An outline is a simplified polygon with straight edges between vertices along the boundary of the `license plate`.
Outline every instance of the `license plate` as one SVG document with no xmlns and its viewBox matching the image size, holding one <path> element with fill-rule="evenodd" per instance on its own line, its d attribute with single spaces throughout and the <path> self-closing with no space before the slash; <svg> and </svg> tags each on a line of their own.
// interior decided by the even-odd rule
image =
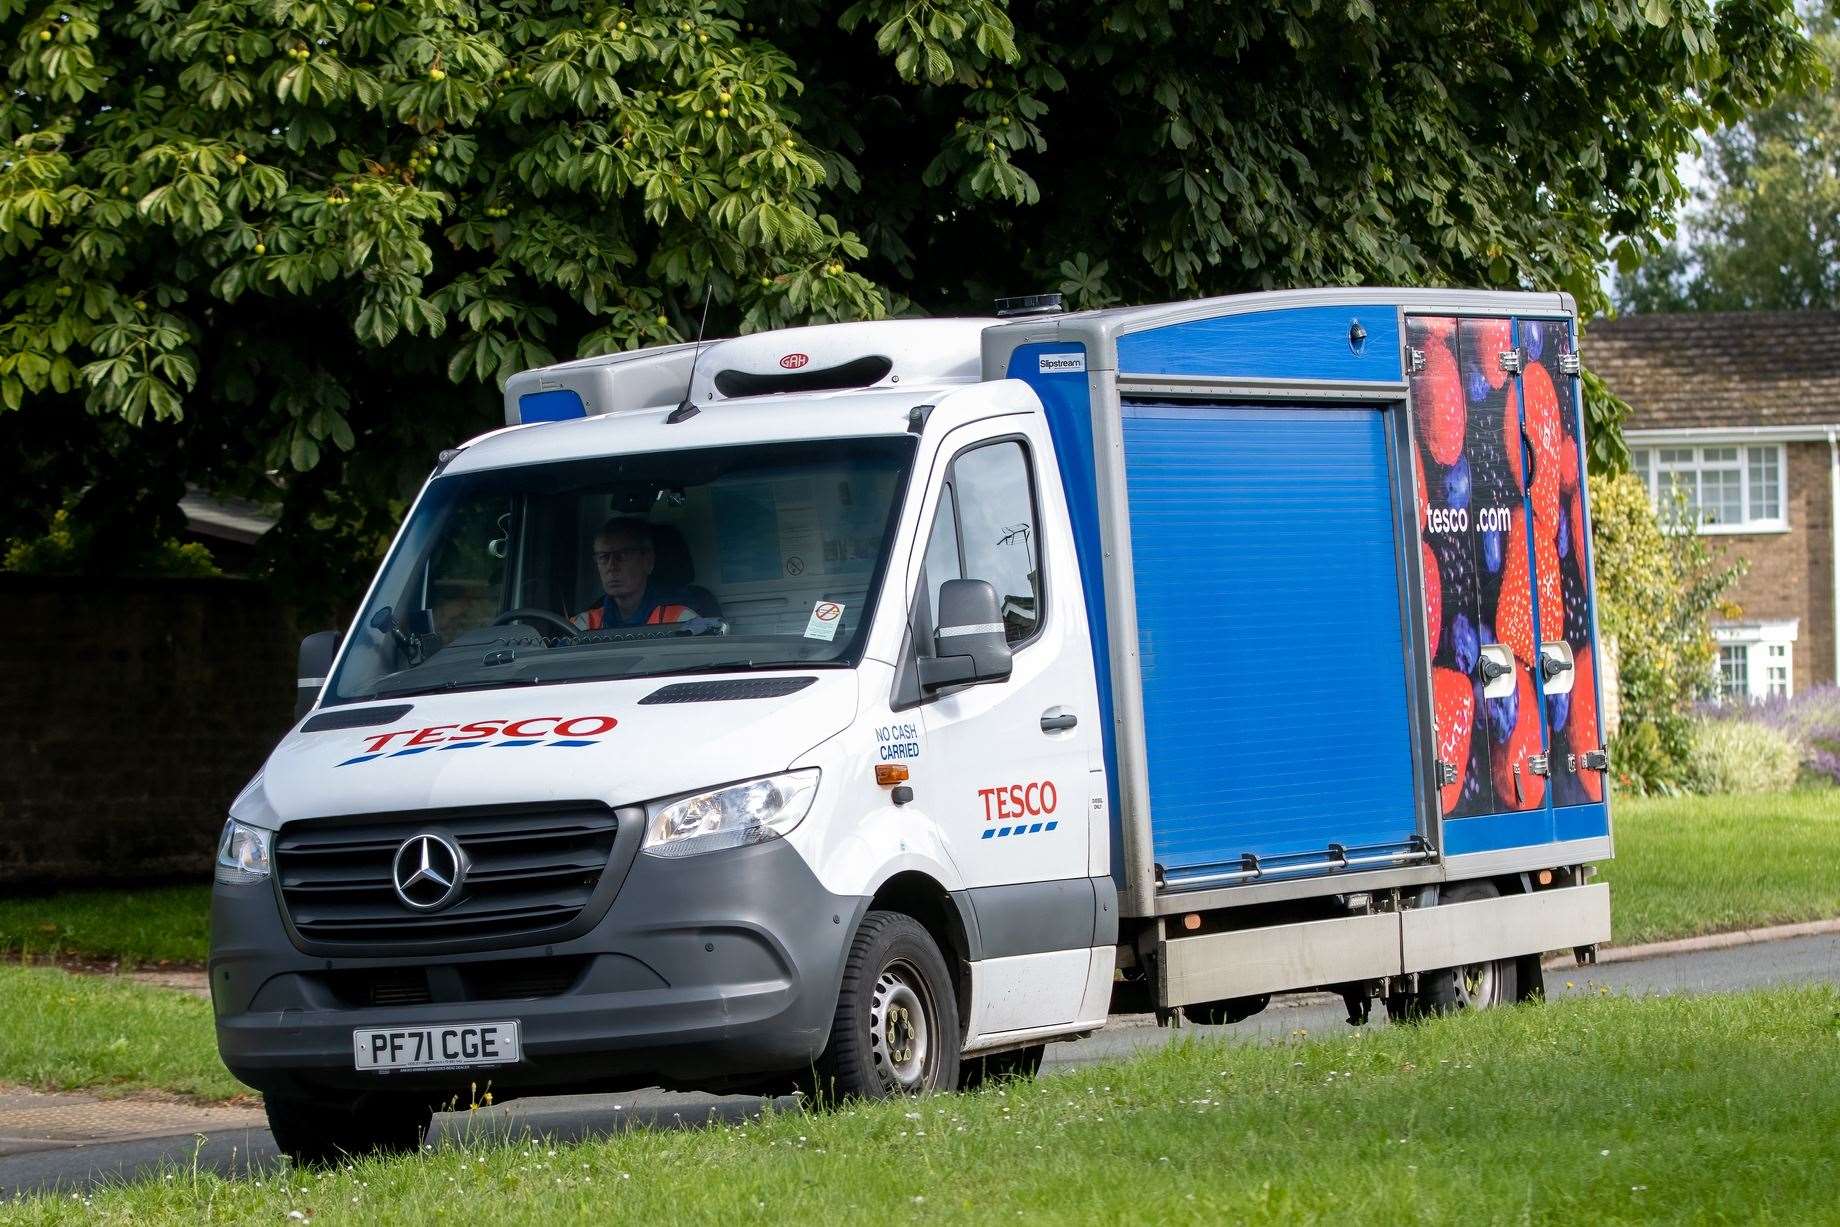
<svg viewBox="0 0 1840 1227">
<path fill-rule="evenodd" d="M 509 1064 L 520 1060 L 519 1025 L 514 1021 L 353 1030 L 354 1065 L 361 1070 L 442 1069 Z"/>
</svg>

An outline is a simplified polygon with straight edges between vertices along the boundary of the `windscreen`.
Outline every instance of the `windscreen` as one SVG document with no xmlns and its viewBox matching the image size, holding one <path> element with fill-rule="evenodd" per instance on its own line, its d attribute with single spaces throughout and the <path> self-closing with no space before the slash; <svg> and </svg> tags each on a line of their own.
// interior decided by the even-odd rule
<svg viewBox="0 0 1840 1227">
<path fill-rule="evenodd" d="M 907 436 L 752 445 L 596 458 L 458 474 L 432 481 L 400 537 L 328 690 L 328 702 L 350 702 L 431 692 L 711 671 L 853 664 L 859 657 L 915 446 Z"/>
</svg>

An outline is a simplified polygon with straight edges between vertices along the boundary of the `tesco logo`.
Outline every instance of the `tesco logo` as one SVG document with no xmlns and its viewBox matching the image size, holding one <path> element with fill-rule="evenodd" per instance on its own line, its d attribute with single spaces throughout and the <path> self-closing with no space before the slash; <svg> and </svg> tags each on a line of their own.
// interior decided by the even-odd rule
<svg viewBox="0 0 1840 1227">
<path fill-rule="evenodd" d="M 336 765 L 345 766 L 379 759 L 408 756 L 427 752 L 541 746 L 560 748 L 578 748 L 596 744 L 595 739 L 616 728 L 618 719 L 601 714 L 569 717 L 553 716 L 529 717 L 515 720 L 499 719 L 398 730 L 362 736 L 363 752 Z"/>
<path fill-rule="evenodd" d="M 803 353 L 791 353 L 782 357 L 778 362 L 781 367 L 788 370 L 796 370 L 802 368 L 808 364 L 810 360 L 808 355 Z"/>
<path fill-rule="evenodd" d="M 984 801 L 986 821 L 1004 821 L 1032 817 L 1045 817 L 1054 813 L 1058 805 L 1058 792 L 1052 780 L 979 789 L 978 794 Z"/>
</svg>

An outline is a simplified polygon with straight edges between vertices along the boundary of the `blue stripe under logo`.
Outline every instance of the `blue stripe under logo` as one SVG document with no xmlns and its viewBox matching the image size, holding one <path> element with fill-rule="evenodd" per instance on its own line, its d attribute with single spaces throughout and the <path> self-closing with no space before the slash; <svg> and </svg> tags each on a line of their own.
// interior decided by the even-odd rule
<svg viewBox="0 0 1840 1227">
<path fill-rule="evenodd" d="M 983 839 L 1001 838 L 1053 831 L 1058 825 L 1058 821 L 1026 823 L 996 828 L 986 828 L 981 835 Z"/>
<path fill-rule="evenodd" d="M 514 739 L 491 742 L 483 740 L 471 740 L 441 744 L 407 747 L 395 751 L 366 754 L 353 757 L 336 764 L 340 767 L 372 761 L 379 758 L 393 758 L 433 751 L 464 750 L 488 745 L 502 747 L 545 746 L 561 748 L 574 748 L 596 745 L 596 741 L 584 739 L 563 739 L 547 740 L 538 739 Z"/>
</svg>

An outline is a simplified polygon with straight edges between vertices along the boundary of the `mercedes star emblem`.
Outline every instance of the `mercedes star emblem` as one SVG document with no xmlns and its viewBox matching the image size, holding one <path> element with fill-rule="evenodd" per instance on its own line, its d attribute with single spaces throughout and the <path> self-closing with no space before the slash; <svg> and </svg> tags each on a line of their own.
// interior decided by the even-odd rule
<svg viewBox="0 0 1840 1227">
<path fill-rule="evenodd" d="M 400 846 L 394 857 L 392 875 L 397 895 L 406 906 L 419 911 L 435 911 L 454 903 L 460 896 L 465 879 L 466 863 L 459 846 L 446 836 L 433 833 L 423 833 L 411 837 Z"/>
</svg>

